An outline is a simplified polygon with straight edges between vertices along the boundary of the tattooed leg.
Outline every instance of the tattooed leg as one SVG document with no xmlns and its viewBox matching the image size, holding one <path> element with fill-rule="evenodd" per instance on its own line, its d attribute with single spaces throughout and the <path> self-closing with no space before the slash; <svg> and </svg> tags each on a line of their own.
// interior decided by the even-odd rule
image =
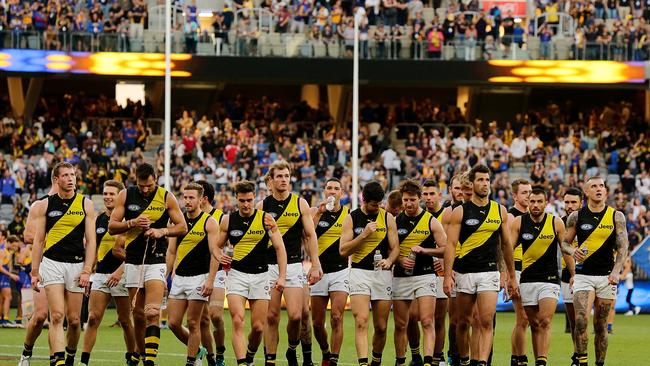
<svg viewBox="0 0 650 366">
<path fill-rule="evenodd" d="M 575 334 L 576 352 L 580 354 L 586 354 L 588 346 L 588 328 L 589 318 L 595 295 L 594 291 L 579 291 L 574 293 L 575 326 Z M 606 318 L 605 323 L 606 325 Z"/>
<path fill-rule="evenodd" d="M 605 361 L 606 354 L 608 346 L 608 335 L 607 328 L 608 318 L 612 305 L 613 301 L 608 299 L 596 299 L 595 302 L 594 323 L 595 337 L 594 342 L 595 348 L 596 362 L 600 363 Z"/>
</svg>

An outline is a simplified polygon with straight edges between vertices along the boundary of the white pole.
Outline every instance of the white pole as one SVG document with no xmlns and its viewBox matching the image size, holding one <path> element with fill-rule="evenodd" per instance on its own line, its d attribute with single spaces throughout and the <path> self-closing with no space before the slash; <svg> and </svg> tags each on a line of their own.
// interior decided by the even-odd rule
<svg viewBox="0 0 650 366">
<path fill-rule="evenodd" d="M 352 209 L 356 209 L 358 205 L 359 182 L 358 181 L 359 159 L 359 112 L 358 108 L 359 98 L 359 23 L 360 19 L 358 11 L 354 16 L 354 37 L 353 60 L 353 83 L 352 134 Z"/>
<path fill-rule="evenodd" d="M 171 43 L 171 0 L 165 0 L 165 60 L 164 97 L 164 188 L 169 191 L 171 187 L 170 170 L 171 148 Z"/>
</svg>

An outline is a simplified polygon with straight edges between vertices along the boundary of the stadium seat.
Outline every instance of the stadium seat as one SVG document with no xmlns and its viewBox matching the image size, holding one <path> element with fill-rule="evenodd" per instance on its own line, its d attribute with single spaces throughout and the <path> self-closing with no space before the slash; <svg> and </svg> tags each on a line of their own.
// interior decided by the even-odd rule
<svg viewBox="0 0 650 366">
<path fill-rule="evenodd" d="M 527 43 L 528 51 L 530 59 L 536 60 L 540 58 L 540 48 L 541 44 L 540 39 L 541 38 L 530 35 L 528 36 Z"/>
<path fill-rule="evenodd" d="M 318 41 L 313 41 L 313 45 L 314 57 L 325 57 L 327 53 L 327 50 L 325 46 L 322 42 Z"/>
<path fill-rule="evenodd" d="M 327 48 L 328 54 L 330 57 L 337 58 L 340 56 L 340 47 L 338 43 L 330 43 Z"/>
</svg>

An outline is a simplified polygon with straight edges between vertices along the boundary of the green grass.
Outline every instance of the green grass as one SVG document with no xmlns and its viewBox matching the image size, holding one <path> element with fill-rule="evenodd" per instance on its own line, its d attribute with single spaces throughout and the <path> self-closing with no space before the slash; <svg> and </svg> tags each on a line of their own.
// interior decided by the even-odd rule
<svg viewBox="0 0 650 366">
<path fill-rule="evenodd" d="M 650 324 L 650 316 L 646 315 L 632 317 L 616 316 L 614 334 L 610 335 L 607 366 L 631 366 L 648 364 L 647 354 Z M 96 346 L 92 354 L 91 363 L 95 366 L 122 365 L 124 350 L 121 329 L 108 327 L 116 318 L 115 311 L 109 310 L 100 329 Z M 564 333 L 564 314 L 558 313 L 554 318 L 549 365 L 568 365 L 572 349 L 572 345 L 569 336 Z M 514 320 L 514 313 L 498 313 L 497 318 L 497 327 L 495 337 L 495 348 L 494 365 L 509 365 L 510 351 L 510 335 Z M 24 334 L 23 329 L 0 329 L 0 366 L 16 364 L 17 356 L 21 353 Z M 163 330 L 161 337 L 161 344 L 158 366 L 183 365 L 185 357 L 185 349 L 169 330 Z M 345 316 L 345 335 L 340 360 L 341 365 L 348 366 L 356 365 L 356 356 L 353 338 L 354 323 L 352 315 L 348 310 Z M 36 344 L 34 365 L 47 365 L 47 335 L 45 331 Z M 383 360 L 385 365 L 394 365 L 394 350 L 391 319 L 389 323 L 389 334 Z M 226 324 L 226 347 L 226 365 L 234 365 L 234 357 L 229 336 L 230 320 L 227 315 Z M 286 321 L 281 324 L 281 336 L 279 354 L 283 354 L 287 346 L 284 332 Z M 593 335 L 590 333 L 590 364 L 594 364 Z M 314 339 L 314 360 L 319 362 L 321 356 L 318 346 Z M 262 347 L 257 355 L 256 364 L 263 365 Z M 529 359 L 533 359 L 531 347 L 529 345 Z M 287 365 L 280 356 L 277 363 Z M 77 355 L 77 361 L 81 351 L 82 340 Z"/>
</svg>

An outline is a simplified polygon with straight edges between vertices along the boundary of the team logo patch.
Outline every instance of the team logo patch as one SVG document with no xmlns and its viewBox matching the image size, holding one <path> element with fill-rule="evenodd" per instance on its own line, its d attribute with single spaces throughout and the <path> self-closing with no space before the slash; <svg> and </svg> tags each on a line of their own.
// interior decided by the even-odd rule
<svg viewBox="0 0 650 366">
<path fill-rule="evenodd" d="M 234 237 L 239 237 L 244 235 L 243 231 L 239 230 L 231 230 L 229 233 L 230 235 Z"/>
<path fill-rule="evenodd" d="M 106 232 L 106 228 L 100 227 L 101 228 L 97 228 L 96 233 L 97 234 L 102 234 Z"/>
<path fill-rule="evenodd" d="M 55 218 L 53 217 L 58 217 L 63 215 L 63 212 L 61 211 L 52 211 L 48 213 L 48 217 Z"/>
<path fill-rule="evenodd" d="M 398 235 L 404 235 L 408 234 L 408 230 L 406 229 L 401 228 L 403 229 L 398 229 L 397 231 Z"/>
<path fill-rule="evenodd" d="M 580 229 L 587 231 L 587 230 L 591 230 L 593 227 L 593 225 L 589 224 L 585 223 L 587 224 L 582 224 L 580 227 Z"/>
<path fill-rule="evenodd" d="M 135 204 L 130 204 L 132 205 L 128 205 L 127 208 L 130 211 L 140 211 L 141 209 L 141 207 L 139 205 Z"/>
<path fill-rule="evenodd" d="M 326 228 L 324 227 L 329 227 L 330 225 L 330 223 L 326 221 L 319 221 L 318 226 L 321 227 Z"/>
<path fill-rule="evenodd" d="M 470 226 L 474 226 L 479 224 L 481 222 L 477 219 L 469 219 L 465 221 L 465 224 Z"/>
<path fill-rule="evenodd" d="M 530 240 L 534 239 L 534 235 L 533 235 L 529 233 L 525 233 L 521 235 L 524 240 Z"/>
</svg>

